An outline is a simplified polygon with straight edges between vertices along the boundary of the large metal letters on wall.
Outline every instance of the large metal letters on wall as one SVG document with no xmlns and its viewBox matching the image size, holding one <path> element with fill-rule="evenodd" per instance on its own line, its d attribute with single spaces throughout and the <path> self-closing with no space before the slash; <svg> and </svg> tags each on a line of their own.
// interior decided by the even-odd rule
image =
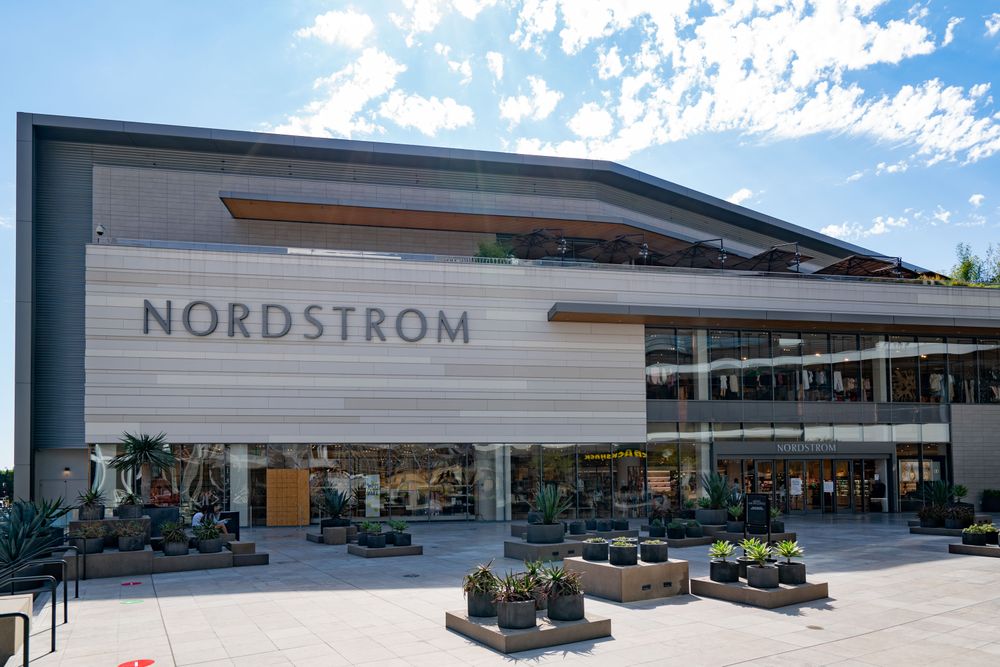
<svg viewBox="0 0 1000 667">
<path fill-rule="evenodd" d="M 258 331 L 261 338 L 282 338 L 290 333 L 294 319 L 292 313 L 285 305 L 270 303 L 262 304 L 258 312 L 258 326 L 248 327 L 247 321 L 253 311 L 246 303 L 230 302 L 223 310 L 227 336 L 249 338 Z M 212 335 L 220 328 L 220 309 L 208 301 L 196 300 L 187 303 L 181 311 L 180 321 L 187 334 L 200 337 Z M 419 342 L 427 336 L 430 325 L 423 311 L 416 308 L 405 308 L 393 317 L 396 336 L 406 342 Z M 464 311 L 456 318 L 450 318 L 443 310 L 439 310 L 436 319 L 436 341 L 456 342 L 460 334 L 463 343 L 469 343 L 468 313 Z M 160 308 L 145 298 L 143 304 L 143 333 L 149 335 L 152 321 L 167 335 L 172 335 L 174 327 L 174 308 L 170 299 Z M 364 315 L 365 340 L 387 341 L 383 327 L 388 316 L 381 307 L 365 307 Z M 313 304 L 303 308 L 302 317 L 312 329 L 302 336 L 311 341 L 323 337 L 331 323 L 323 320 L 324 306 Z M 339 340 L 348 340 L 349 321 L 359 309 L 347 306 L 333 306 L 329 310 L 339 326 Z"/>
</svg>

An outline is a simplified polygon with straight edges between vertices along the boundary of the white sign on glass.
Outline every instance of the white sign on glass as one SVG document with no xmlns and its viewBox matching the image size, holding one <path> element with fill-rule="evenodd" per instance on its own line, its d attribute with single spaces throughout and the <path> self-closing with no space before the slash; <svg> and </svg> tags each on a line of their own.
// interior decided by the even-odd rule
<svg viewBox="0 0 1000 667">
<path fill-rule="evenodd" d="M 832 480 L 825 480 L 823 484 L 823 489 L 824 493 L 834 493 L 834 484 Z"/>
<path fill-rule="evenodd" d="M 365 517 L 376 517 L 380 516 L 380 476 L 376 474 L 364 475 L 365 483 Z"/>
<path fill-rule="evenodd" d="M 790 478 L 790 495 L 795 496 L 802 496 L 802 478 Z"/>
</svg>

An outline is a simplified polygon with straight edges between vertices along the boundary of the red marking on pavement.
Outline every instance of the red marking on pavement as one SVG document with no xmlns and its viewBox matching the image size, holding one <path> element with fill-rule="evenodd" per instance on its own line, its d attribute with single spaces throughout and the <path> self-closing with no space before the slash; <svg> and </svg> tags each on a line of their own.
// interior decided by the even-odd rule
<svg viewBox="0 0 1000 667">
<path fill-rule="evenodd" d="M 132 660 L 121 663 L 118 667 L 148 667 L 154 664 L 156 661 L 149 659 L 141 659 L 137 660 Z"/>
<path fill-rule="evenodd" d="M 120 585 L 123 586 L 135 586 L 143 584 L 141 583 L 143 582 L 135 581 L 131 581 L 129 582 L 124 582 Z"/>
</svg>

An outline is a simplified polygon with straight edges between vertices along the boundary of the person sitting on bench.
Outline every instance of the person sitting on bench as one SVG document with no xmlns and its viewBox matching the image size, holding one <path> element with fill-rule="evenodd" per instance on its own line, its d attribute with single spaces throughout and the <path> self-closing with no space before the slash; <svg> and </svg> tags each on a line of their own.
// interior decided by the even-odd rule
<svg viewBox="0 0 1000 667">
<path fill-rule="evenodd" d="M 214 523 L 220 529 L 223 534 L 229 534 L 226 525 L 226 520 L 222 520 L 218 519 L 213 506 L 207 505 L 203 505 L 199 510 L 192 518 L 191 527 L 194 528 L 200 525 L 204 522 Z"/>
</svg>

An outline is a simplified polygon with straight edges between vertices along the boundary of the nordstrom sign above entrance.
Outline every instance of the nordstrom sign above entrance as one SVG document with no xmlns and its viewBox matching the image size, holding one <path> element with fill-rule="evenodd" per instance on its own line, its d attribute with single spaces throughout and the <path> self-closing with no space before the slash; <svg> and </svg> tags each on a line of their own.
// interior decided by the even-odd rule
<svg viewBox="0 0 1000 667">
<path fill-rule="evenodd" d="M 203 300 L 190 301 L 179 310 L 169 299 L 158 306 L 147 300 L 143 301 L 143 334 L 149 334 L 152 326 L 172 336 L 177 319 L 188 334 L 201 337 L 224 331 L 228 337 L 250 338 L 258 335 L 263 338 L 280 338 L 288 335 L 297 319 L 301 319 L 309 329 L 301 335 L 310 340 L 339 335 L 340 340 L 348 340 L 349 326 L 359 322 L 363 323 L 366 340 L 386 340 L 386 331 L 394 331 L 399 338 L 407 342 L 417 342 L 435 334 L 438 341 L 469 343 L 469 329 L 467 312 L 449 317 L 442 309 L 429 316 L 418 308 L 406 308 L 391 316 L 379 307 L 324 306 L 313 304 L 294 314 L 282 304 L 266 303 L 254 308 L 244 303 L 232 302 L 220 307 Z"/>
</svg>

